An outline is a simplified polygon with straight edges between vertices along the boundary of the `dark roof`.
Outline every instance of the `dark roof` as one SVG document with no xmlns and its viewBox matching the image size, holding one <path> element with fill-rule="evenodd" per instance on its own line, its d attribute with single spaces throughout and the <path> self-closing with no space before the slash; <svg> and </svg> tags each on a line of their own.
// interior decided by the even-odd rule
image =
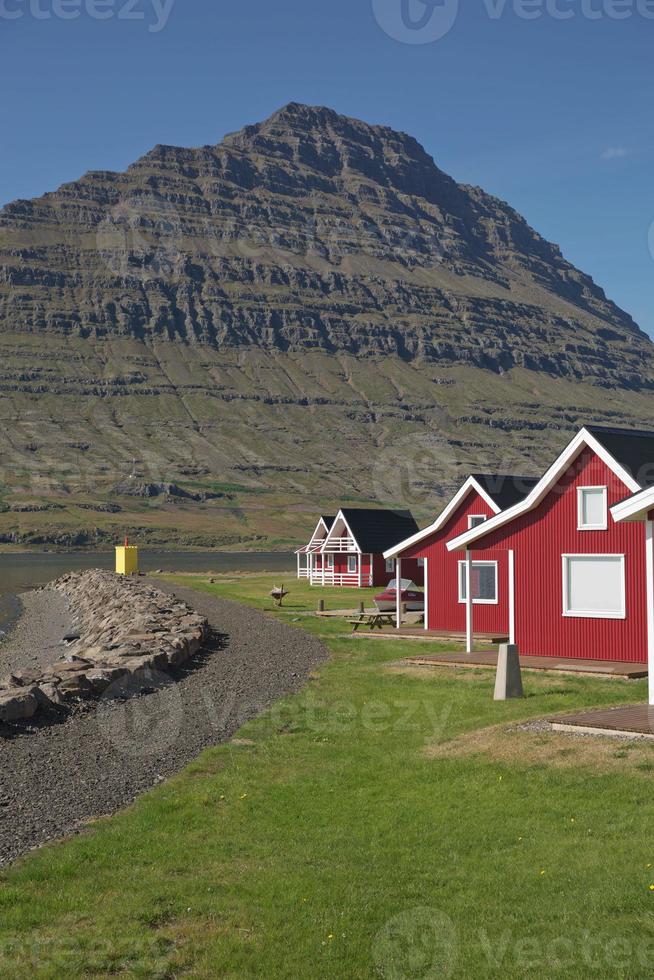
<svg viewBox="0 0 654 980">
<path fill-rule="evenodd" d="M 588 425 L 584 426 L 604 447 L 619 464 L 644 488 L 654 485 L 654 431 L 623 428 Z"/>
<path fill-rule="evenodd" d="M 348 508 L 341 511 L 358 545 L 362 552 L 375 554 L 382 553 L 416 533 L 418 529 L 418 525 L 409 511 L 398 511 L 361 508 Z"/>
<path fill-rule="evenodd" d="M 322 520 L 326 526 L 328 530 L 332 528 L 331 527 L 335 519 L 335 516 L 320 515 L 319 520 Z"/>
<path fill-rule="evenodd" d="M 470 474 L 493 500 L 502 511 L 522 501 L 538 482 L 540 478 L 506 474 L 476 474 Z"/>
</svg>

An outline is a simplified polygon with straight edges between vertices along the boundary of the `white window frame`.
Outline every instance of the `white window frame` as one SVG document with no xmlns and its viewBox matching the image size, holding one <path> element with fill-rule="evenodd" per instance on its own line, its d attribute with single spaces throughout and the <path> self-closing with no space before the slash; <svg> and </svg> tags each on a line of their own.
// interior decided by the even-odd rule
<svg viewBox="0 0 654 980">
<path fill-rule="evenodd" d="M 577 488 L 577 529 L 580 531 L 603 530 L 607 530 L 608 526 L 608 486 L 596 485 L 594 486 L 581 486 Z M 602 523 L 598 524 L 584 524 L 584 491 L 602 491 L 603 495 L 604 519 Z"/>
<path fill-rule="evenodd" d="M 472 530 L 475 526 L 479 526 L 482 522 L 483 524 L 487 519 L 487 515 L 477 514 L 469 514 L 467 520 L 468 530 Z M 477 524 L 472 522 L 477 521 Z"/>
<path fill-rule="evenodd" d="M 389 574 L 394 574 L 396 569 L 396 559 L 392 558 L 388 558 L 386 561 L 386 566 L 385 571 Z"/>
<path fill-rule="evenodd" d="M 616 619 L 626 619 L 626 589 L 625 554 L 604 554 L 586 553 L 584 554 L 562 554 L 562 615 L 566 618 Z M 595 610 L 570 610 L 568 601 L 569 593 L 569 560 L 574 558 L 585 559 L 600 559 L 620 560 L 622 582 L 621 607 L 620 612 Z"/>
<path fill-rule="evenodd" d="M 498 576 L 498 561 L 476 560 L 472 560 L 470 566 L 493 566 L 495 573 L 495 599 L 479 599 L 473 598 L 473 605 L 486 604 L 498 605 L 499 601 Z M 465 567 L 467 563 L 464 559 L 458 562 L 457 574 L 458 576 L 458 600 L 460 604 L 466 604 L 466 600 L 463 596 L 462 583 L 463 585 L 462 571 L 465 576 Z"/>
<path fill-rule="evenodd" d="M 347 568 L 348 574 L 357 574 L 359 569 L 358 568 L 357 555 L 351 555 L 351 554 L 347 556 Z M 351 563 L 353 563 L 355 567 L 351 567 Z"/>
<path fill-rule="evenodd" d="M 325 555 L 326 559 L 326 569 L 334 569 L 334 553 L 328 553 Z"/>
</svg>

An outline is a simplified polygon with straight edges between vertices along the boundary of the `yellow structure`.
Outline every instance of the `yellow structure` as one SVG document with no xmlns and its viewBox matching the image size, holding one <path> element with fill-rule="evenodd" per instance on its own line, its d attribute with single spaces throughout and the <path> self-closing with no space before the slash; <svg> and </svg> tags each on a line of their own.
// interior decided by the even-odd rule
<svg viewBox="0 0 654 980">
<path fill-rule="evenodd" d="M 138 547 L 126 545 L 116 547 L 116 574 L 129 575 L 138 574 L 139 570 L 138 563 Z"/>
</svg>

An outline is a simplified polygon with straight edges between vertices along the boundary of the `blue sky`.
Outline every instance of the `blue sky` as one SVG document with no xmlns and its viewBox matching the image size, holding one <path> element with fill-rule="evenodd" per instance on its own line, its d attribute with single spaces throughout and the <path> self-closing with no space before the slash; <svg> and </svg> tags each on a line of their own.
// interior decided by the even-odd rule
<svg viewBox="0 0 654 980">
<path fill-rule="evenodd" d="M 420 0 L 59 0 L 0 0 L 0 124 L 4 142 L 0 162 L 0 202 L 37 195 L 92 169 L 122 169 L 156 143 L 203 145 L 262 118 L 290 100 L 325 105 L 369 121 L 386 123 L 415 135 L 446 172 L 510 201 L 538 231 L 561 246 L 566 257 L 587 272 L 650 333 L 654 334 L 654 235 L 654 192 L 652 187 L 654 91 L 654 0 L 459 0 L 445 0 L 432 11 Z"/>
</svg>

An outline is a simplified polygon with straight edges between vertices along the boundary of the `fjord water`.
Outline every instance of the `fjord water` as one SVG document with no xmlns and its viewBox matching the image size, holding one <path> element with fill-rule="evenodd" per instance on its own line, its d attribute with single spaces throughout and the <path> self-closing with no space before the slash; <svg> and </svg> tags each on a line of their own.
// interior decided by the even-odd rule
<svg viewBox="0 0 654 980">
<path fill-rule="evenodd" d="M 0 554 L 0 631 L 5 630 L 16 616 L 20 608 L 16 597 L 19 593 L 51 581 L 68 572 L 94 568 L 114 568 L 114 554 L 108 553 L 52 553 Z M 288 575 L 294 574 L 294 558 L 287 553 L 266 553 L 168 552 L 142 551 L 140 558 L 141 571 L 153 571 L 157 569 L 168 571 L 195 572 L 270 571 Z"/>
</svg>

